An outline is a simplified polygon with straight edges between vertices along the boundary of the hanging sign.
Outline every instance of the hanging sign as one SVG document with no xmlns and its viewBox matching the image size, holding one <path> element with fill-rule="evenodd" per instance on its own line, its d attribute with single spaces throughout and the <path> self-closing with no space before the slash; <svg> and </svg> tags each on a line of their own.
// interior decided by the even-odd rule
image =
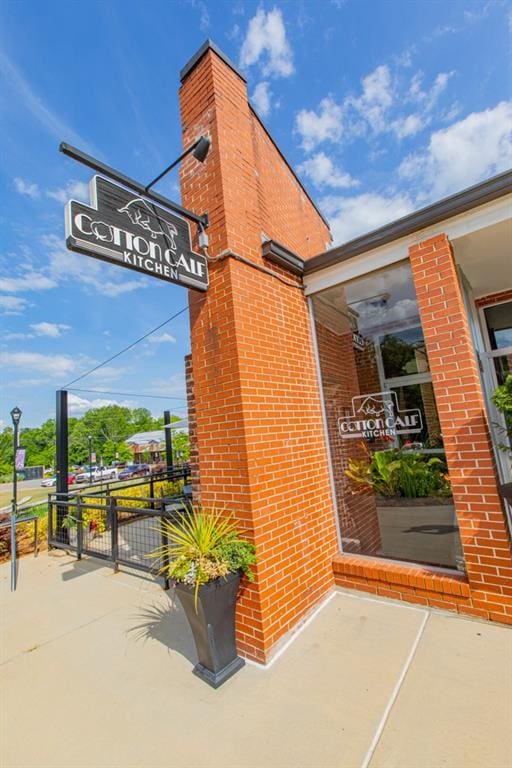
<svg viewBox="0 0 512 768">
<path fill-rule="evenodd" d="M 362 335 L 357 332 L 353 331 L 352 334 L 352 344 L 354 348 L 360 351 L 364 351 L 367 345 L 367 341 Z"/>
<path fill-rule="evenodd" d="M 66 244 L 69 249 L 161 279 L 198 290 L 205 291 L 208 285 L 207 261 L 205 257 L 192 251 L 189 223 L 176 215 L 99 176 L 94 176 L 90 183 L 91 206 L 71 199 L 66 206 Z"/>
<path fill-rule="evenodd" d="M 403 434 L 420 433 L 423 429 L 421 413 L 419 409 L 399 410 L 396 392 L 388 391 L 353 397 L 352 402 L 353 414 L 338 418 L 338 425 L 340 436 L 344 439 L 369 439 L 383 437 L 395 437 Z"/>
<path fill-rule="evenodd" d="M 19 471 L 23 470 L 25 466 L 26 450 L 25 448 L 17 448 L 15 455 L 15 471 Z"/>
</svg>

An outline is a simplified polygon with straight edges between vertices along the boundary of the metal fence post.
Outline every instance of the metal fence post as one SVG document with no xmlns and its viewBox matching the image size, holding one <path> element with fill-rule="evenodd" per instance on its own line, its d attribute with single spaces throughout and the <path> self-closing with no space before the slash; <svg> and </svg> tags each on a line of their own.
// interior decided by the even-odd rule
<svg viewBox="0 0 512 768">
<path fill-rule="evenodd" d="M 111 524 L 111 553 L 113 564 L 114 573 L 119 571 L 118 559 L 118 521 L 116 503 L 116 499 L 113 497 L 109 497 L 107 502 Z"/>
<path fill-rule="evenodd" d="M 38 527 L 38 517 L 36 516 L 34 520 L 34 556 L 37 557 L 39 552 L 39 548 Z"/>
<path fill-rule="evenodd" d="M 82 556 L 83 544 L 83 529 L 82 506 L 82 501 L 80 497 L 81 496 L 77 496 L 76 505 L 77 534 L 77 559 L 81 560 Z"/>
<path fill-rule="evenodd" d="M 53 502 L 50 495 L 48 499 L 48 551 L 52 550 L 53 534 Z"/>
<path fill-rule="evenodd" d="M 160 518 L 161 540 L 163 549 L 162 560 L 162 567 L 164 570 L 164 589 L 167 590 L 170 588 L 170 579 L 168 574 L 169 564 L 170 563 L 168 553 L 167 551 L 168 541 L 167 533 L 164 525 L 165 511 L 165 500 L 163 497 L 160 502 L 161 512 Z"/>
</svg>

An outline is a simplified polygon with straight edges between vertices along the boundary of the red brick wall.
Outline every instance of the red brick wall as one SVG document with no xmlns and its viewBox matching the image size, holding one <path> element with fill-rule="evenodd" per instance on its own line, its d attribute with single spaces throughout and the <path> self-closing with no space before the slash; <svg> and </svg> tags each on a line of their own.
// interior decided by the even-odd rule
<svg viewBox="0 0 512 768">
<path fill-rule="evenodd" d="M 206 294 L 190 293 L 191 336 L 201 503 L 226 504 L 258 548 L 257 582 L 246 587 L 237 607 L 238 649 L 255 659 L 266 660 L 272 647 L 333 585 L 332 558 L 337 548 L 316 370 L 306 301 L 296 279 L 288 274 L 292 287 L 229 256 L 210 264 L 210 286 Z M 204 166 L 190 159 L 184 165 L 181 179 L 183 204 L 194 210 L 210 213 L 210 255 L 217 257 L 227 248 L 262 266 L 261 231 L 305 257 L 324 247 L 329 232 L 248 106 L 245 82 L 210 50 L 183 81 L 181 95 L 184 146 L 206 131 L 212 137 L 212 148 Z"/>
<path fill-rule="evenodd" d="M 506 290 L 480 297 L 475 300 L 476 307 L 483 307 L 502 302 L 508 301 L 512 301 L 512 289 L 508 289 Z"/>
<path fill-rule="evenodd" d="M 380 535 L 375 501 L 373 492 L 353 494 L 345 473 L 350 459 L 365 459 L 366 455 L 360 441 L 342 439 L 338 426 L 338 419 L 352 413 L 352 398 L 366 392 L 378 391 L 381 385 L 369 380 L 374 371 L 370 363 L 370 351 L 359 352 L 354 349 L 352 342 L 352 330 L 347 320 L 324 304 L 315 301 L 316 334 L 322 377 L 322 383 L 331 454 L 332 466 L 342 541 L 343 552 L 376 554 L 380 546 Z M 361 382 L 358 375 L 361 370 L 368 380 Z M 365 364 L 360 368 L 357 358 L 362 359 Z M 334 331 L 335 324 L 345 326 Z M 329 323 L 329 314 L 335 315 Z"/>
<path fill-rule="evenodd" d="M 200 501 L 200 485 L 199 460 L 197 442 L 196 413 L 192 363 L 192 356 L 188 354 L 185 358 L 185 373 L 187 397 L 188 426 L 189 430 L 190 454 L 191 482 L 194 502 Z"/>
<path fill-rule="evenodd" d="M 304 258 L 313 256 L 323 251 L 330 244 L 330 233 L 293 173 L 281 156 L 269 135 L 255 113 L 251 111 L 254 154 L 257 171 L 257 185 L 261 224 L 270 239 L 276 240 Z"/>
</svg>

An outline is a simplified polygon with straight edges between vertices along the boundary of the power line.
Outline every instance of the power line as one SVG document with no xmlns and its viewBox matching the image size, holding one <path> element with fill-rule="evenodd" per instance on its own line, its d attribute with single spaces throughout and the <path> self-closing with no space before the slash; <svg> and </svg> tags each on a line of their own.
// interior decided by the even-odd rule
<svg viewBox="0 0 512 768">
<path fill-rule="evenodd" d="M 188 309 L 188 307 L 184 307 L 175 314 L 136 340 L 115 354 L 89 370 L 65 385 L 61 389 L 67 390 L 71 385 L 84 378 L 118 357 L 157 331 L 176 318 Z"/>
<path fill-rule="evenodd" d="M 67 387 L 69 391 L 78 392 L 82 392 L 114 395 L 131 397 L 144 398 L 163 399 L 167 400 L 172 399 L 177 400 L 186 401 L 186 398 L 174 396 L 170 396 L 164 395 L 162 396 L 134 393 L 116 392 L 103 390 L 91 389 L 76 388 L 72 387 Z"/>
</svg>

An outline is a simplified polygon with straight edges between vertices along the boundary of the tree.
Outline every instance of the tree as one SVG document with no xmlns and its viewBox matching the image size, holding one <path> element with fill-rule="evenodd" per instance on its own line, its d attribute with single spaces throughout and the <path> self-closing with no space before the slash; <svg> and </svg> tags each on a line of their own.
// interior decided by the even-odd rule
<svg viewBox="0 0 512 768">
<path fill-rule="evenodd" d="M 89 434 L 91 438 L 92 451 L 99 457 L 104 454 L 106 444 L 110 442 L 114 447 L 114 454 L 119 444 L 129 437 L 133 430 L 131 418 L 133 413 L 129 408 L 116 405 L 110 405 L 88 411 L 77 423 L 69 439 L 69 450 L 70 460 L 74 463 L 89 463 Z"/>
<path fill-rule="evenodd" d="M 132 451 L 124 441 L 117 444 L 109 440 L 104 444 L 101 455 L 105 464 L 111 464 L 115 461 L 131 461 L 133 457 Z"/>
<path fill-rule="evenodd" d="M 188 461 L 190 457 L 190 446 L 189 435 L 185 433 L 180 432 L 172 436 L 173 437 L 172 441 L 173 445 L 173 450 L 177 460 L 182 461 Z"/>
<path fill-rule="evenodd" d="M 119 461 L 132 460 L 132 453 L 124 440 L 137 432 L 163 429 L 163 417 L 154 419 L 148 409 L 144 408 L 131 409 L 117 405 L 109 405 L 96 409 L 89 410 L 82 418 L 70 417 L 68 421 L 68 456 L 71 465 L 89 464 L 89 434 L 91 437 L 92 451 L 96 454 L 98 461 L 101 455 L 106 463 L 111 463 L 117 456 Z M 55 466 L 56 428 L 55 419 L 49 419 L 40 426 L 32 428 L 20 428 L 20 445 L 26 449 L 26 464 L 29 466 L 42 464 L 46 467 Z M 0 434 L 0 474 L 11 475 L 13 468 L 13 431 L 11 426 L 6 426 Z M 173 416 L 171 420 L 176 421 L 178 417 Z"/>
</svg>

